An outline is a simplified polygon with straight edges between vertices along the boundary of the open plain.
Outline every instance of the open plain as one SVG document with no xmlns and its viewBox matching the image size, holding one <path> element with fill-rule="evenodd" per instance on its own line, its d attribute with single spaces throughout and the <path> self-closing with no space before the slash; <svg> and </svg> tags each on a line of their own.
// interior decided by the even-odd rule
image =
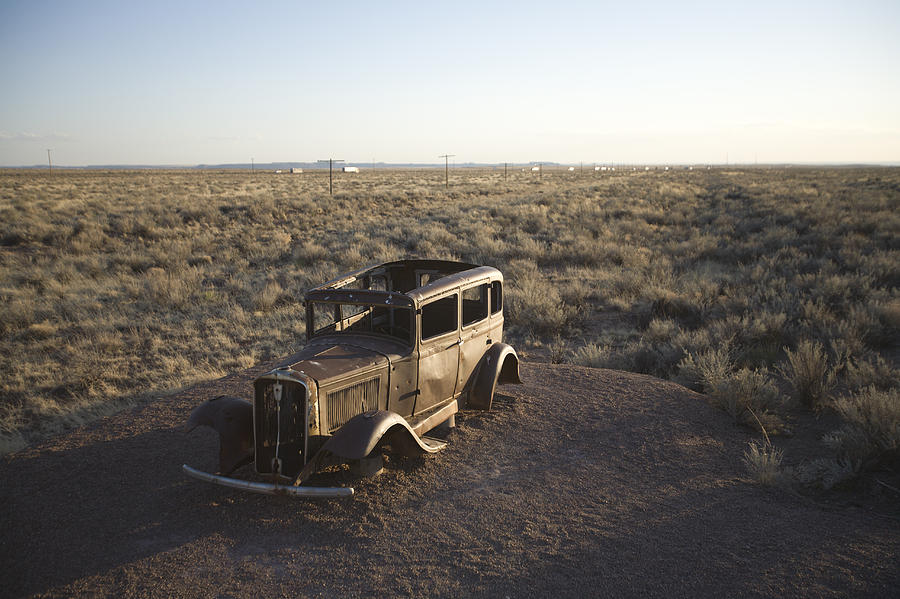
<svg viewBox="0 0 900 599">
<path fill-rule="evenodd" d="M 442 170 L 382 170 L 338 175 L 330 197 L 326 170 L 298 175 L 233 171 L 0 171 L 0 425 L 3 589 L 9 594 L 245 595 L 260 589 L 283 595 L 454 594 L 569 594 L 886 595 L 897 587 L 900 419 L 897 361 L 900 326 L 900 170 L 887 168 L 714 168 L 646 171 L 620 167 L 615 171 L 454 169 L 445 188 Z M 523 357 L 524 387 L 505 387 L 498 411 L 462 416 L 447 451 L 420 462 L 390 462 L 384 475 L 359 482 L 351 500 L 306 502 L 249 496 L 188 481 L 179 472 L 182 461 L 205 467 L 216 446 L 213 435 L 188 438 L 178 428 L 194 405 L 224 391 L 249 396 L 248 377 L 303 344 L 302 291 L 350 268 L 405 256 L 459 259 L 498 266 L 507 280 L 507 339 Z M 329 475 L 347 485 L 347 473 Z"/>
</svg>

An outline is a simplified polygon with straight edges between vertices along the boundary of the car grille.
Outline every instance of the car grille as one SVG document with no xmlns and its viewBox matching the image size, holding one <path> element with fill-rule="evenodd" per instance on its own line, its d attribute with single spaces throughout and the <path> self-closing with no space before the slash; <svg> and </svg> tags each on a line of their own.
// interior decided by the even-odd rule
<svg viewBox="0 0 900 599">
<path fill-rule="evenodd" d="M 295 476 L 305 463 L 306 435 L 306 408 L 307 404 L 306 389 L 302 384 L 289 380 L 280 381 L 283 387 L 280 403 L 275 397 L 274 388 L 276 381 L 269 379 L 258 379 L 255 383 L 254 408 L 254 437 L 257 473 L 272 473 L 272 459 L 277 456 L 282 462 L 282 475 Z"/>
<path fill-rule="evenodd" d="M 380 377 L 376 377 L 327 394 L 327 408 L 329 433 L 333 433 L 353 417 L 359 414 L 378 408 L 378 400 Z"/>
</svg>

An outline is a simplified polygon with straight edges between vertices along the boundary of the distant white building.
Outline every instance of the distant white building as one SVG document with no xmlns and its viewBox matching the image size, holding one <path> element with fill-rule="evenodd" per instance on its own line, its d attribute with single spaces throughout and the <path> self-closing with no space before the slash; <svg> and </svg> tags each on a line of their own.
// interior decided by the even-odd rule
<svg viewBox="0 0 900 599">
<path fill-rule="evenodd" d="M 352 166 L 344 166 L 342 169 L 343 172 L 348 173 L 358 173 L 360 172 L 358 167 Z"/>
<path fill-rule="evenodd" d="M 282 172 L 282 170 L 280 169 L 278 169 L 274 171 L 276 175 L 277 174 L 281 174 Z"/>
<path fill-rule="evenodd" d="M 303 172 L 303 170 L 302 168 L 292 167 L 291 166 L 290 173 L 295 174 L 299 174 Z"/>
<path fill-rule="evenodd" d="M 533 172 L 538 172 L 540 171 L 540 167 L 539 166 L 535 166 L 531 168 L 532 173 Z"/>
</svg>

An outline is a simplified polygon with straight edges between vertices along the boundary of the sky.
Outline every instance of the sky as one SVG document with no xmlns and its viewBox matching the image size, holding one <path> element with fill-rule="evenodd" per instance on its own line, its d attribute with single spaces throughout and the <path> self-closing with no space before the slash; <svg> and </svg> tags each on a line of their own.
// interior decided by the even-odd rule
<svg viewBox="0 0 900 599">
<path fill-rule="evenodd" d="M 900 162 L 900 2 L 893 0 L 762 2 L 547 2 L 433 1 L 403 2 L 177 2 L 0 0 L 0 166 L 46 165 L 48 148 L 54 164 L 72 166 L 120 164 L 175 165 L 309 161 L 332 157 L 354 162 L 437 163 L 441 154 L 454 154 L 453 162 L 669 163 Z"/>
</svg>

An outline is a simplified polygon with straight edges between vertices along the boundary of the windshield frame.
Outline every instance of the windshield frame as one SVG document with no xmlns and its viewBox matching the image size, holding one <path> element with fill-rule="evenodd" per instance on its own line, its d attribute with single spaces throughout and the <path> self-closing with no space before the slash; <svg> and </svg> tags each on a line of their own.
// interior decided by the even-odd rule
<svg viewBox="0 0 900 599">
<path fill-rule="evenodd" d="M 306 299 L 307 325 L 307 340 L 326 336 L 365 335 L 386 339 L 412 347 L 415 342 L 415 312 L 412 300 L 400 294 L 377 291 L 364 291 L 354 290 L 354 292 L 309 294 Z M 398 314 L 404 315 L 397 319 Z"/>
</svg>

